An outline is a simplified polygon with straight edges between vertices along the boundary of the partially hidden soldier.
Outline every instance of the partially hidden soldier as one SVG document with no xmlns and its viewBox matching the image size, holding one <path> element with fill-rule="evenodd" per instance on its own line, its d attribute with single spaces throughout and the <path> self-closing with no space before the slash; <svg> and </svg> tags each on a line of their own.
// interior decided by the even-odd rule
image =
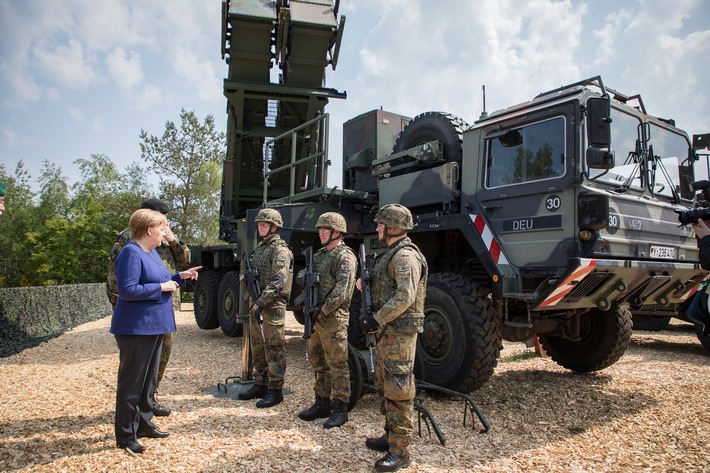
<svg viewBox="0 0 710 473">
<path fill-rule="evenodd" d="M 7 191 L 6 185 L 1 181 L 0 182 L 0 215 L 5 209 L 4 202 Z"/>
<path fill-rule="evenodd" d="M 376 363 L 376 386 L 381 389 L 380 411 L 385 417 L 385 432 L 382 437 L 365 439 L 367 448 L 388 453 L 374 464 L 377 471 L 395 471 L 411 464 L 411 443 L 413 428 L 413 416 L 416 387 L 413 371 L 417 336 L 423 329 L 425 295 L 428 270 L 426 261 L 422 253 L 406 234 L 414 227 L 411 212 L 400 204 L 387 204 L 380 209 L 375 218 L 379 240 L 389 245 L 387 251 L 377 256 L 371 275 L 372 315 L 366 314 L 360 317 L 361 330 L 365 333 L 377 330 Z"/>
<path fill-rule="evenodd" d="M 697 292 L 685 313 L 689 321 L 699 326 L 704 336 L 710 335 L 710 314 L 708 300 L 710 290 L 710 286 L 705 282 L 700 285 Z M 707 222 L 702 219 L 698 219 L 698 221 L 692 224 L 697 240 L 697 244 L 699 251 L 699 261 L 702 269 L 710 269 L 710 229 Z"/>
<path fill-rule="evenodd" d="M 178 240 L 168 227 L 165 236 L 160 245 L 156 250 L 170 274 L 176 273 L 188 266 L 191 259 L 191 253 L 189 247 L 183 242 Z M 130 227 L 119 233 L 111 251 L 110 256 L 107 279 L 107 295 L 114 309 L 118 298 L 115 270 L 116 261 L 120 252 L 133 238 Z M 169 360 L 174 338 L 174 332 L 164 333 L 162 340 L 162 349 L 158 375 L 158 379 L 153 397 L 154 415 L 159 416 L 168 416 L 172 413 L 170 409 L 159 404 L 155 397 Z M 168 215 L 169 209 L 168 204 L 161 200 L 152 198 L 144 201 L 140 208 L 158 211 L 164 215 Z M 179 287 L 172 295 L 173 309 L 178 312 L 181 307 L 181 297 Z"/>
<path fill-rule="evenodd" d="M 319 418 L 327 418 L 324 424 L 325 428 L 339 427 L 348 421 L 347 407 L 350 396 L 350 377 L 348 363 L 348 343 L 347 334 L 349 318 L 349 308 L 354 290 L 357 270 L 357 259 L 352 249 L 345 245 L 343 238 L 347 231 L 345 218 L 337 212 L 328 212 L 321 215 L 316 223 L 322 248 L 313 256 L 314 265 L 319 278 L 320 301 L 323 301 L 313 327 L 313 332 L 308 341 L 309 345 L 310 362 L 315 371 L 315 403 L 309 408 L 299 413 L 299 418 L 306 421 L 312 421 Z"/>
<path fill-rule="evenodd" d="M 260 210 L 255 219 L 258 233 L 261 241 L 250 257 L 251 264 L 259 273 L 259 281 L 262 291 L 259 299 L 250 301 L 250 318 L 249 325 L 255 384 L 248 390 L 239 394 L 239 399 L 248 400 L 259 398 L 256 404 L 256 408 L 268 408 L 283 402 L 283 389 L 286 366 L 285 343 L 285 314 L 291 291 L 293 278 L 293 255 L 285 241 L 276 233 L 283 225 L 282 217 L 278 211 L 269 208 Z M 259 311 L 263 322 L 259 323 Z"/>
</svg>

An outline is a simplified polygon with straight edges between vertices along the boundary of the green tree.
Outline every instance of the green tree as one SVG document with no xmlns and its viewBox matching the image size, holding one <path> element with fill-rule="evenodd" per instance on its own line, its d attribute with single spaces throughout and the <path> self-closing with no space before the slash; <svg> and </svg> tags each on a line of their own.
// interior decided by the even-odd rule
<svg viewBox="0 0 710 473">
<path fill-rule="evenodd" d="M 39 205 L 37 209 L 39 218 L 44 221 L 57 215 L 65 215 L 68 210 L 70 199 L 69 186 L 65 178 L 62 174 L 61 168 L 54 163 L 44 160 L 42 169 L 38 180 L 40 184 Z"/>
<path fill-rule="evenodd" d="M 31 284 L 44 285 L 97 282 L 105 281 L 109 254 L 117 233 L 127 227 L 129 217 L 146 197 L 154 193 L 147 183 L 145 172 L 137 165 L 131 165 L 126 174 L 121 174 L 107 156 L 95 154 L 88 158 L 75 161 L 81 172 L 82 179 L 69 190 L 60 169 L 46 161 L 40 181 L 42 185 L 39 197 L 40 206 L 35 209 L 35 214 L 49 214 L 44 221 L 44 225 L 26 233 L 26 244 L 31 252 L 24 265 L 32 269 Z"/>
<path fill-rule="evenodd" d="M 13 287 L 30 285 L 33 274 L 28 264 L 31 252 L 25 238 L 26 233 L 39 229 L 44 225 L 44 221 L 39 218 L 33 203 L 35 196 L 30 187 L 30 175 L 24 167 L 24 163 L 20 160 L 11 176 L 0 164 L 0 178 L 6 185 L 8 190 L 5 199 L 6 210 L 0 217 L 0 287 L 6 286 Z"/>
<path fill-rule="evenodd" d="M 57 215 L 47 221 L 44 229 L 39 232 L 31 232 L 27 234 L 27 240 L 32 249 L 31 263 L 37 273 L 37 284 L 46 285 L 100 282 L 105 280 L 108 261 L 108 254 L 115 238 L 116 232 L 110 221 L 106 219 L 107 211 L 103 205 L 92 198 L 79 202 L 79 207 L 72 207 L 69 217 Z"/>
<path fill-rule="evenodd" d="M 74 197 L 73 202 L 75 206 L 80 206 L 80 202 L 93 198 L 96 202 L 106 208 L 106 215 L 111 221 L 117 233 L 128 226 L 128 220 L 131 214 L 140 207 L 141 203 L 156 193 L 148 181 L 147 171 L 135 163 L 129 165 L 125 174 L 120 172 L 109 158 L 101 154 L 93 154 L 90 159 L 79 159 L 73 162 L 78 165 L 83 179 L 73 187 Z"/>
<path fill-rule="evenodd" d="M 221 163 L 224 158 L 225 133 L 216 131 L 212 115 L 208 115 L 201 124 L 193 111 L 189 112 L 182 109 L 180 115 L 181 123 L 179 128 L 171 121 L 167 121 L 163 135 L 159 138 L 141 130 L 141 156 L 159 176 L 161 198 L 171 205 L 170 219 L 177 224 L 176 232 L 178 236 L 192 244 L 216 243 L 218 219 Z"/>
</svg>

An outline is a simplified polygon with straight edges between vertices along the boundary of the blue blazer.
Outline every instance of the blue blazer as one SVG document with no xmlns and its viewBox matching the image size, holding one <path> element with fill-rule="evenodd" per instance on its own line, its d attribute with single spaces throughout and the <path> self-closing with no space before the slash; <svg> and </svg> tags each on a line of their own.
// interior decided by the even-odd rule
<svg viewBox="0 0 710 473">
<path fill-rule="evenodd" d="M 110 333 L 120 335 L 157 335 L 176 331 L 176 327 L 172 301 L 172 292 L 161 292 L 161 283 L 174 280 L 181 286 L 185 286 L 185 282 L 180 278 L 178 273 L 171 275 L 155 250 L 148 254 L 135 242 L 131 240 L 121 251 L 116 262 L 116 276 L 118 288 L 118 300 L 112 317 Z"/>
</svg>

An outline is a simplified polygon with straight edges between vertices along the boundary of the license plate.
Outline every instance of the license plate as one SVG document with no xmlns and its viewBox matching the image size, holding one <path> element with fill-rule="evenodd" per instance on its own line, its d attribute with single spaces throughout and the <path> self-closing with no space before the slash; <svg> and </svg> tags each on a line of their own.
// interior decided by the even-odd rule
<svg viewBox="0 0 710 473">
<path fill-rule="evenodd" d="M 664 247 L 650 246 L 650 257 L 654 258 L 665 259 L 676 259 L 676 249 L 671 247 Z"/>
</svg>

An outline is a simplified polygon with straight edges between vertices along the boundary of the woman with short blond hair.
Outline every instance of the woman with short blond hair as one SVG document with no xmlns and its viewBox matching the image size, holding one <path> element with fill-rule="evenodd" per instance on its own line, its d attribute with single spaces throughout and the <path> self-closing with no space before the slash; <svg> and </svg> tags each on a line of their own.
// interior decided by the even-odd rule
<svg viewBox="0 0 710 473">
<path fill-rule="evenodd" d="M 131 215 L 129 222 L 133 238 L 121 251 L 116 262 L 116 275 L 118 290 L 118 299 L 112 318 L 110 331 L 115 337 L 119 350 L 119 364 L 116 396 L 115 431 L 117 446 L 140 454 L 146 449 L 136 440 L 140 437 L 166 438 L 169 434 L 158 429 L 152 421 L 153 415 L 152 395 L 157 381 L 163 334 L 176 331 L 176 327 L 171 296 L 178 286 L 185 286 L 184 279 L 197 279 L 199 267 L 194 267 L 182 272 L 171 275 L 155 250 L 161 244 L 167 224 L 166 216 L 154 210 L 140 209 Z"/>
</svg>

